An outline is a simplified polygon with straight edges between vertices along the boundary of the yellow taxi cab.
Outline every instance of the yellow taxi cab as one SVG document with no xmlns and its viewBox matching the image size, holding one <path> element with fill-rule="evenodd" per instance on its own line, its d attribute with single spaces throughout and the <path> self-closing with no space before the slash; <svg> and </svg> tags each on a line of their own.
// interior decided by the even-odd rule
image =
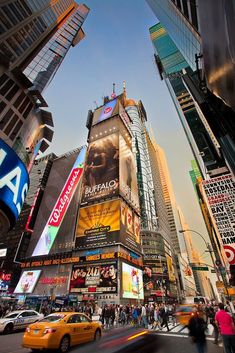
<svg viewBox="0 0 235 353">
<path fill-rule="evenodd" d="M 96 340 L 98 341 L 101 337 L 102 330 L 101 329 L 101 324 L 97 322 L 93 322 L 84 313 L 68 312 L 56 312 L 58 313 L 53 313 L 47 316 L 39 322 L 29 325 L 26 330 L 23 337 L 22 347 L 29 348 L 34 352 L 45 349 L 56 349 L 63 353 L 67 353 L 70 347 L 78 344 Z"/>
<path fill-rule="evenodd" d="M 196 307 L 195 305 L 185 304 L 181 305 L 179 305 L 176 310 L 176 319 L 181 325 L 186 326 L 188 325 L 190 318 L 194 315 L 194 311 Z"/>
</svg>

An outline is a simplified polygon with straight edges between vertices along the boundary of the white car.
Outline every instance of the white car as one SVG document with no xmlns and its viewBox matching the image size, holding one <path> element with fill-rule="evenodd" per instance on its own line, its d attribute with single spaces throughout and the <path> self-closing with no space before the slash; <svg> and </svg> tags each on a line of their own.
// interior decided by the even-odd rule
<svg viewBox="0 0 235 353">
<path fill-rule="evenodd" d="M 14 311 L 9 313 L 3 318 L 0 319 L 0 332 L 2 332 L 5 334 L 10 333 L 14 330 L 18 330 L 26 328 L 29 324 L 39 321 L 45 316 L 33 310 L 17 310 L 19 311 Z"/>
</svg>

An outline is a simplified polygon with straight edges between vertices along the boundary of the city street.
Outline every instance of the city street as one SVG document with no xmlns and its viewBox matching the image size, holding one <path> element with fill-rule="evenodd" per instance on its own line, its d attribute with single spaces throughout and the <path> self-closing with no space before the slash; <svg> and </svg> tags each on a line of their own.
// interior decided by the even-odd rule
<svg viewBox="0 0 235 353">
<path fill-rule="evenodd" d="M 137 353 L 136 347 L 131 345 L 120 348 L 120 342 L 123 343 L 123 332 L 126 335 L 132 334 L 134 336 L 137 330 L 133 328 L 121 328 L 112 330 L 107 333 L 105 333 L 102 339 L 99 343 L 95 343 L 78 346 L 71 349 L 71 352 L 76 353 L 88 353 L 92 352 L 101 353 L 112 353 L 116 352 L 121 353 L 130 353 L 134 352 Z M 169 333 L 163 332 L 161 333 L 153 333 L 148 340 L 151 342 L 151 349 L 147 352 L 153 353 L 194 353 L 189 337 L 185 334 L 170 332 Z M 0 353 L 28 353 L 31 351 L 21 347 L 21 343 L 23 332 L 18 332 L 7 335 L 1 335 L 1 340 Z M 208 337 L 207 341 L 208 349 L 208 353 L 223 353 L 223 349 L 213 344 L 213 337 Z M 146 344 L 142 348 L 140 344 L 141 349 L 138 349 L 138 353 L 146 352 Z"/>
</svg>

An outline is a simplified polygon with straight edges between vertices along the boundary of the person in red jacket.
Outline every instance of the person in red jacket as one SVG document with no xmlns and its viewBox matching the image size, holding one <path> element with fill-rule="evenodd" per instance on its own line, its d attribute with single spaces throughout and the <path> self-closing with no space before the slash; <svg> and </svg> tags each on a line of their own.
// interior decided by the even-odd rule
<svg viewBox="0 0 235 353">
<path fill-rule="evenodd" d="M 215 320 L 220 330 L 224 345 L 225 353 L 235 353 L 235 326 L 231 314 L 225 311 L 224 309 L 224 305 L 223 303 L 219 303 L 219 310 L 216 314 L 215 316 Z"/>
</svg>

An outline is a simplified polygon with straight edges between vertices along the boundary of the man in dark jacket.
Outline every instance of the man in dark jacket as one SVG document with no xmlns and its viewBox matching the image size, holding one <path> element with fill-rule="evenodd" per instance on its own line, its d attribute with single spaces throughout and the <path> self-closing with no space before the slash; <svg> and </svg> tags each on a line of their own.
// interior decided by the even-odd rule
<svg viewBox="0 0 235 353">
<path fill-rule="evenodd" d="M 207 327 L 206 323 L 203 318 L 203 313 L 196 310 L 195 308 L 193 315 L 190 320 L 188 326 L 189 332 L 189 336 L 191 336 L 193 344 L 194 342 L 196 346 L 196 348 L 198 353 L 205 353 L 206 351 L 206 338 L 205 331 Z"/>
</svg>

